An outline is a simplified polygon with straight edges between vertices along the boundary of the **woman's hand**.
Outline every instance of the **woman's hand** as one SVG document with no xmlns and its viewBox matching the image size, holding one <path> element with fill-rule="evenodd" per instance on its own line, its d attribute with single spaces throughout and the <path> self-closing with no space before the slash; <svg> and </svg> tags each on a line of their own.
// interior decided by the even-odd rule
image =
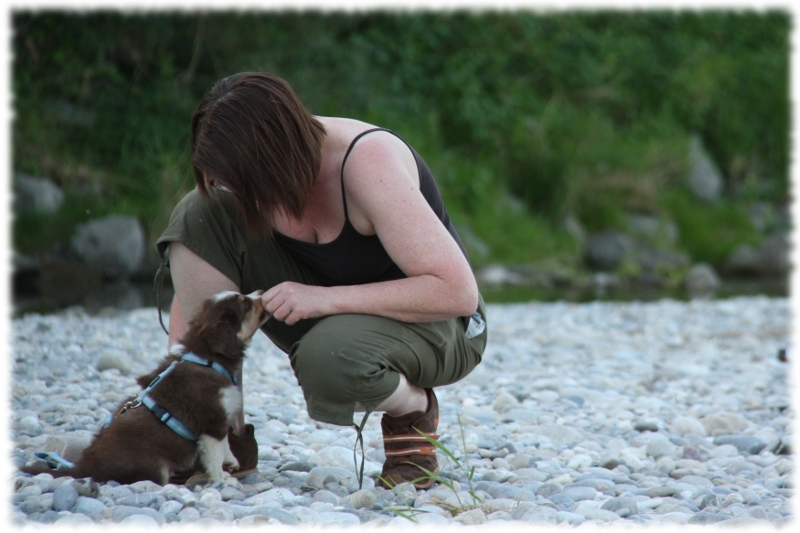
<svg viewBox="0 0 800 533">
<path fill-rule="evenodd" d="M 283 282 L 266 291 L 261 298 L 264 308 L 275 318 L 291 326 L 303 319 L 316 318 L 332 314 L 332 310 L 325 287 L 311 286 L 293 282 Z"/>
</svg>

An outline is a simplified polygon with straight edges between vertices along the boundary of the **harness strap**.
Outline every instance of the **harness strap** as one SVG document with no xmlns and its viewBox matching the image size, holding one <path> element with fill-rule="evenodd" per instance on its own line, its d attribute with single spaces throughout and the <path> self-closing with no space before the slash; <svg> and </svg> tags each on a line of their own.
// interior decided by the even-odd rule
<svg viewBox="0 0 800 533">
<path fill-rule="evenodd" d="M 146 406 L 159 420 L 183 438 L 192 442 L 196 442 L 197 439 L 193 432 L 179 420 L 171 415 L 168 411 L 155 402 L 148 394 L 143 399 L 142 404 Z"/>
<path fill-rule="evenodd" d="M 223 366 L 216 362 L 204 359 L 191 352 L 188 352 L 182 356 L 180 361 L 187 361 L 211 368 L 230 380 L 234 386 L 238 386 L 237 382 L 234 376 L 229 373 Z"/>
<path fill-rule="evenodd" d="M 228 372 L 223 366 L 218 363 L 201 358 L 193 353 L 189 352 L 182 355 L 180 359 L 174 361 L 145 388 L 141 390 L 134 400 L 127 403 L 119 414 L 123 414 L 129 408 L 135 408 L 142 404 L 149 409 L 159 420 L 185 439 L 195 443 L 198 439 L 192 431 L 184 424 L 156 402 L 149 393 L 162 379 L 171 373 L 178 364 L 186 361 L 213 369 L 230 380 L 235 387 L 237 383 L 235 377 Z M 110 415 L 103 424 L 101 430 L 111 423 L 114 417 Z"/>
<path fill-rule="evenodd" d="M 179 362 L 180 361 L 176 360 L 171 363 L 164 371 L 154 378 L 152 382 L 145 388 L 141 390 L 135 399 L 136 404 L 132 407 L 136 407 L 143 402 L 144 397 L 165 377 L 172 372 Z"/>
</svg>

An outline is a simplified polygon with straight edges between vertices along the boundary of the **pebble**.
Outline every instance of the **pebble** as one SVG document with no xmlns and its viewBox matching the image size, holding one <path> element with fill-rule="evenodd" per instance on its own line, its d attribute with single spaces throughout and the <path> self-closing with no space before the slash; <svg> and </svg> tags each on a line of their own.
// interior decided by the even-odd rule
<svg viewBox="0 0 800 533">
<path fill-rule="evenodd" d="M 344 527 L 414 525 L 400 514 L 415 515 L 419 526 L 489 526 L 510 523 L 549 525 L 697 525 L 720 524 L 779 527 L 792 521 L 793 465 L 790 454 L 792 413 L 786 366 L 774 355 L 789 344 L 789 300 L 757 296 L 719 300 L 510 304 L 489 306 L 490 339 L 481 365 L 458 384 L 437 389 L 440 407 L 439 440 L 453 455 L 439 454 L 440 474 L 447 482 L 422 491 L 406 485 L 388 491 L 376 483 L 384 459 L 379 416 L 372 415 L 364 428 L 365 478 L 359 488 L 353 456 L 355 429 L 318 423 L 307 417 L 304 398 L 285 355 L 260 334 L 255 337 L 245 360 L 245 410 L 259 444 L 259 472 L 239 480 L 181 486 L 141 482 L 127 485 L 14 473 L 11 518 L 14 525 L 39 524 L 73 525 L 114 524 L 153 528 L 173 524 L 260 526 L 270 524 Z M 164 353 L 166 342 L 154 309 L 103 312 L 92 316 L 77 307 L 49 315 L 29 314 L 13 319 L 11 331 L 15 364 L 11 382 L 13 462 L 21 464 L 44 447 L 48 437 L 95 430 L 121 398 L 139 391 L 133 377 L 149 372 Z"/>
<path fill-rule="evenodd" d="M 63 484 L 53 491 L 53 497 L 52 506 L 55 511 L 70 511 L 78 500 L 78 494 L 71 484 Z"/>
</svg>

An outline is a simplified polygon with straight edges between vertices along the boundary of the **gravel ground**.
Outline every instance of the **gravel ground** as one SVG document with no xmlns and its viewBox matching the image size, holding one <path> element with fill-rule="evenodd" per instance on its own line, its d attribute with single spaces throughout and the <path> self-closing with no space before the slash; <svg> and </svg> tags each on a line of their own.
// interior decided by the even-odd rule
<svg viewBox="0 0 800 533">
<path fill-rule="evenodd" d="M 792 522 L 791 409 L 787 365 L 775 356 L 790 343 L 790 305 L 785 298 L 743 297 L 713 301 L 630 303 L 538 303 L 489 306 L 490 339 L 482 364 L 461 383 L 436 390 L 441 408 L 439 434 L 456 461 L 438 454 L 446 483 L 421 491 L 405 485 L 388 492 L 373 483 L 384 459 L 378 414 L 372 416 L 365 429 L 366 475 L 360 490 L 354 474 L 353 451 L 356 430 L 311 421 L 286 357 L 258 334 L 245 361 L 245 405 L 247 421 L 254 424 L 259 445 L 259 473 L 211 484 L 161 486 L 148 482 L 125 485 L 12 473 L 11 518 L 13 524 L 125 524 L 147 526 L 175 523 L 254 525 L 262 524 L 350 526 L 419 524 L 509 526 L 541 524 L 586 525 L 637 525 L 728 524 L 781 527 Z M 14 363 L 11 388 L 13 465 L 22 465 L 54 435 L 79 436 L 94 432 L 122 398 L 139 390 L 133 378 L 150 370 L 166 352 L 166 337 L 158 325 L 155 308 L 128 312 L 108 311 L 92 316 L 77 307 L 54 315 L 28 314 L 11 322 Z"/>
</svg>

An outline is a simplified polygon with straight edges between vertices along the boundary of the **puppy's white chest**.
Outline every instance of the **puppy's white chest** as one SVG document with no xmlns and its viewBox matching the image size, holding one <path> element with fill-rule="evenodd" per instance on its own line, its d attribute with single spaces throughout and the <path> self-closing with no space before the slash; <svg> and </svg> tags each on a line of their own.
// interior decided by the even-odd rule
<svg viewBox="0 0 800 533">
<path fill-rule="evenodd" d="M 220 401 L 223 408 L 229 421 L 233 420 L 235 415 L 243 410 L 243 397 L 240 389 L 234 386 L 229 386 L 224 388 L 220 392 Z"/>
</svg>

